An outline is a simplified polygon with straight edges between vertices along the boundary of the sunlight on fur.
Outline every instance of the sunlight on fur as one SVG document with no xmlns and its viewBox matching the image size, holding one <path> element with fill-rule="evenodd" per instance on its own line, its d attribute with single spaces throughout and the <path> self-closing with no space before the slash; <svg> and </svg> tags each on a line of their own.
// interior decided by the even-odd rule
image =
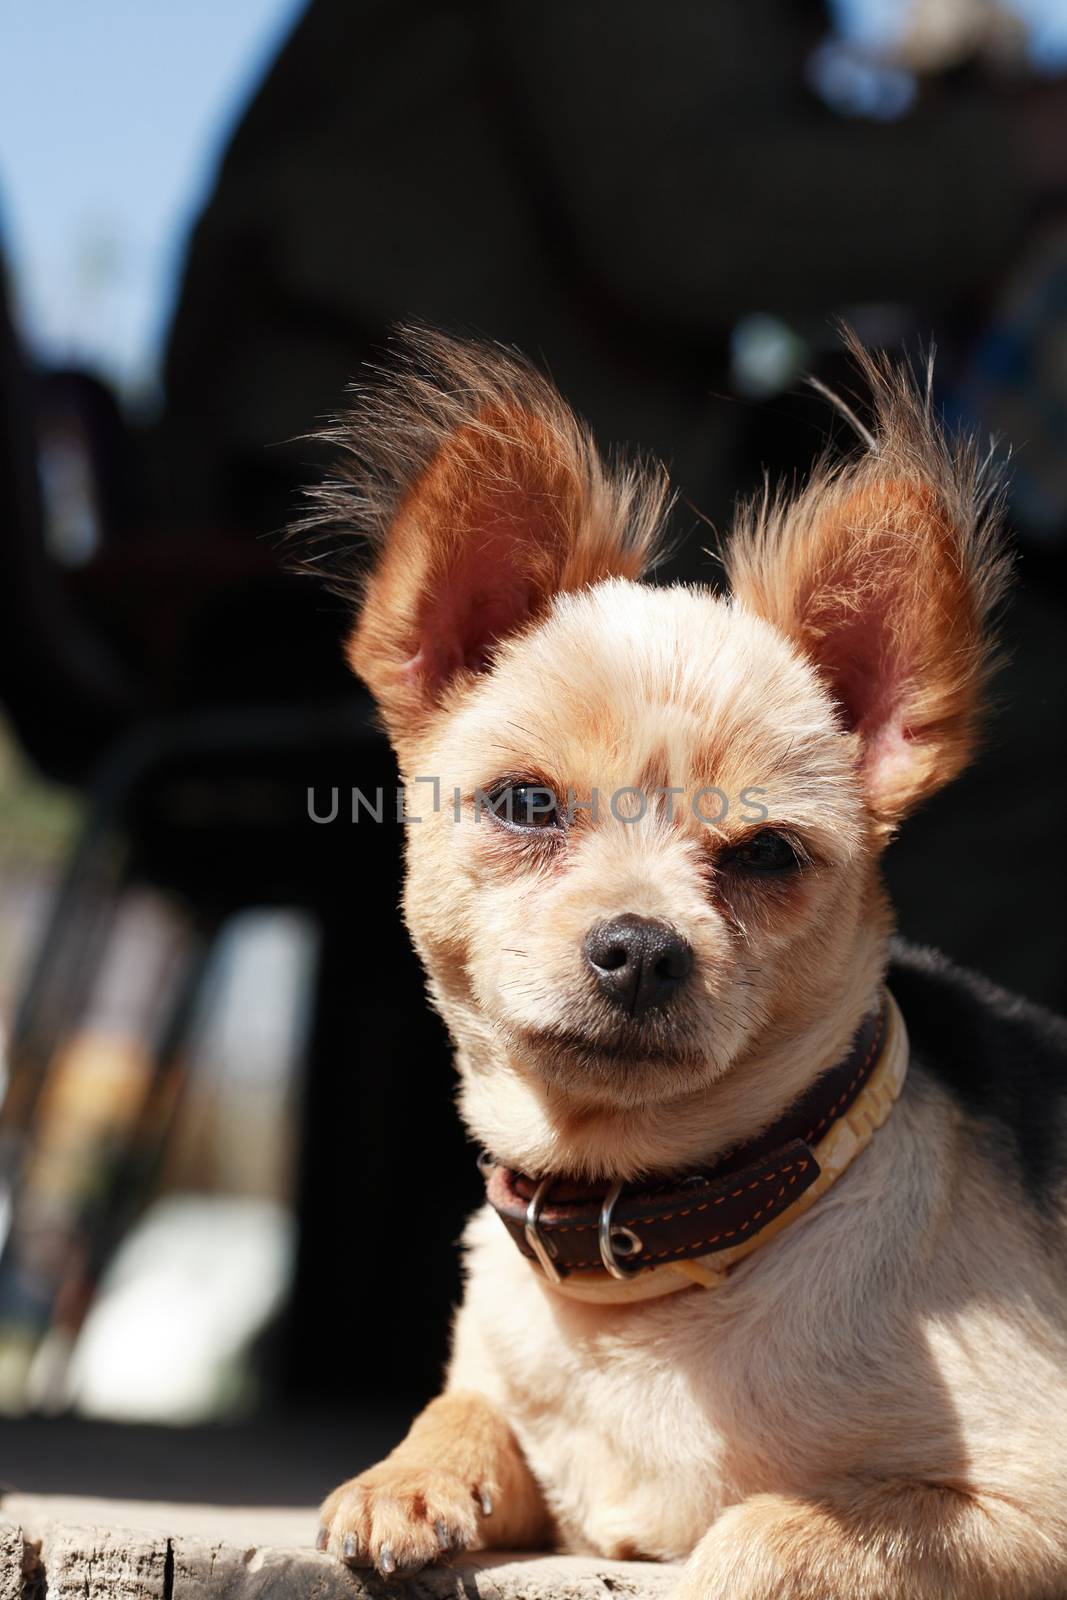
<svg viewBox="0 0 1067 1600">
<path fill-rule="evenodd" d="M 879 863 L 894 829 L 970 759 L 994 654 L 990 620 L 1007 581 L 997 480 L 968 444 L 949 441 L 909 372 L 852 348 L 873 402 L 869 439 L 851 459 L 819 465 L 795 497 L 771 489 L 740 513 L 725 555 L 730 590 L 649 584 L 670 496 L 659 467 L 606 461 L 548 383 L 516 355 L 417 331 L 332 433 L 341 464 L 303 527 L 309 562 L 357 607 L 348 658 L 373 693 L 408 784 L 430 773 L 459 798 L 408 829 L 404 915 L 455 1046 L 461 1115 L 494 1160 L 534 1181 L 641 1184 L 706 1168 L 764 1132 L 842 1056 L 882 994 L 892 922 Z M 720 1600 L 1037 1600 L 1067 1593 L 1067 1442 L 1049 1418 L 1067 1414 L 1067 1287 L 1020 1186 L 1016 1160 L 945 1087 L 916 1001 L 912 1068 L 900 1103 L 854 1165 L 807 1213 L 710 1290 L 694 1287 L 648 1303 L 587 1305 L 560 1294 L 484 1208 L 467 1230 L 467 1283 L 446 1390 L 387 1461 L 339 1489 L 323 1507 L 323 1548 L 391 1574 L 466 1548 L 542 1544 L 687 1561 L 678 1595 Z M 1058 1025 L 927 957 L 901 955 L 900 982 L 960 994 L 1063 1055 Z M 726 800 L 707 821 L 692 800 L 710 791 Z M 518 818 L 485 813 L 483 799 L 518 804 Z"/>
</svg>

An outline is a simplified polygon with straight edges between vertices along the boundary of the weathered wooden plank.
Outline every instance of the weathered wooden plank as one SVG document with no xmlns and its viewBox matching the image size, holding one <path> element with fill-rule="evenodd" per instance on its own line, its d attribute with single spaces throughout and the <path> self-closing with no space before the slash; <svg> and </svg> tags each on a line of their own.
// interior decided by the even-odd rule
<svg viewBox="0 0 1067 1600">
<path fill-rule="evenodd" d="M 481 1554 L 401 1580 L 385 1581 L 370 1573 L 355 1573 L 294 1539 L 310 1535 L 315 1523 L 314 1511 L 194 1507 L 8 1495 L 3 1502 L 4 1520 L 0 1520 L 0 1600 L 399 1600 L 563 1600 L 666 1600 L 676 1577 L 675 1569 L 637 1562 L 614 1562 L 582 1557 Z M 28 1585 L 23 1556 L 39 1542 L 40 1553 L 35 1582 Z"/>
</svg>

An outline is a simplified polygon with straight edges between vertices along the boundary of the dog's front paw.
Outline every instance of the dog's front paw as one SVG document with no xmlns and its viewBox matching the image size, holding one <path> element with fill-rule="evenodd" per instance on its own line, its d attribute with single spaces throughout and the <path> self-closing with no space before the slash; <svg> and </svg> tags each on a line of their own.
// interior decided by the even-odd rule
<svg viewBox="0 0 1067 1600">
<path fill-rule="evenodd" d="M 492 1486 L 466 1481 L 447 1469 L 389 1459 L 340 1486 L 322 1505 L 318 1545 L 351 1565 L 375 1566 L 382 1575 L 413 1572 L 433 1561 L 480 1544 L 481 1522 L 492 1514 Z"/>
</svg>

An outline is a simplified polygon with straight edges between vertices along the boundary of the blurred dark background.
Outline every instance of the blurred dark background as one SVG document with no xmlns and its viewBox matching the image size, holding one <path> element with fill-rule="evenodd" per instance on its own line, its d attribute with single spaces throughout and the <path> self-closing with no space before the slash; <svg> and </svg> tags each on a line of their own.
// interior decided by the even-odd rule
<svg viewBox="0 0 1067 1600">
<path fill-rule="evenodd" d="M 114 0 L 91 20 L 52 0 L 15 22 L 0 80 L 0 249 L 8 271 L 0 306 L 0 985 L 7 1084 L 0 1124 L 0 1484 L 193 1498 L 310 1499 L 376 1454 L 438 1383 L 458 1277 L 454 1241 L 480 1182 L 451 1107 L 449 1055 L 397 917 L 400 828 L 346 822 L 346 795 L 396 781 L 390 755 L 339 655 L 346 616 L 320 588 L 286 571 L 278 537 L 323 465 L 313 433 L 400 320 L 415 318 L 515 344 L 544 365 L 603 440 L 660 454 L 681 491 L 671 577 L 717 582 L 709 528 L 728 530 L 735 498 L 850 441 L 803 373 L 852 393 L 837 318 L 870 342 L 919 359 L 936 339 L 938 400 L 952 422 L 1011 443 L 1019 576 L 988 749 L 973 771 L 911 823 L 888 861 L 903 930 L 1042 1003 L 1066 1006 L 1062 808 L 1067 665 L 1067 19 L 1058 0 L 883 0 L 542 4 L 247 0 L 221 20 L 199 3 L 164 21 Z M 134 231 L 124 248 L 124 209 L 91 208 L 112 170 Z M 330 826 L 308 817 L 308 790 L 324 813 L 337 786 L 342 813 Z M 199 1430 L 164 1444 L 170 1425 L 211 1430 L 210 1473 Z"/>
</svg>

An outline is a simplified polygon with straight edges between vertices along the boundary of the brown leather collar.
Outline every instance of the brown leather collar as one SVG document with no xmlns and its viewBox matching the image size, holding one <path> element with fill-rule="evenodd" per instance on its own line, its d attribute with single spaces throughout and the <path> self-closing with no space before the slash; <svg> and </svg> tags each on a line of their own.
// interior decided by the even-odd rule
<svg viewBox="0 0 1067 1600">
<path fill-rule="evenodd" d="M 560 1179 L 536 1180 L 487 1160 L 482 1163 L 488 1199 L 522 1254 L 540 1265 L 551 1282 L 559 1283 L 575 1272 L 627 1280 L 646 1270 L 725 1251 L 755 1236 L 788 1209 L 818 1178 L 821 1170 L 813 1149 L 862 1094 L 878 1062 L 886 1029 L 885 998 L 863 1023 L 843 1061 L 821 1074 L 799 1100 L 759 1137 L 733 1150 L 711 1168 L 632 1186 L 619 1184 L 591 1186 Z"/>
</svg>

